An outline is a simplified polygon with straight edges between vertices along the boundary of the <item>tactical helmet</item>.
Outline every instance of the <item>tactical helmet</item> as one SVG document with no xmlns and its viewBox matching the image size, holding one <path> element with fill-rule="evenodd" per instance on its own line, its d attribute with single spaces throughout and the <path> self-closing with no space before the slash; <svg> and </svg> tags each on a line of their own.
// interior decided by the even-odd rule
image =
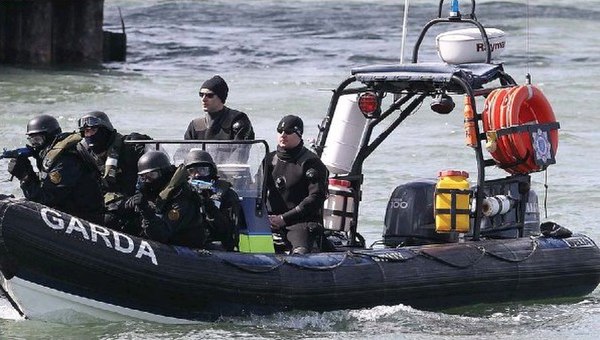
<svg viewBox="0 0 600 340">
<path fill-rule="evenodd" d="M 202 165 L 210 167 L 211 171 L 210 176 L 217 176 L 217 168 L 210 154 L 204 150 L 198 149 L 193 149 L 189 151 L 184 160 L 184 164 L 186 168 L 190 168 L 190 167 Z"/>
<path fill-rule="evenodd" d="M 35 134 L 44 133 L 50 136 L 56 136 L 62 132 L 61 128 L 57 120 L 53 117 L 49 115 L 44 114 L 35 117 L 30 120 L 27 125 L 27 135 Z"/>
<path fill-rule="evenodd" d="M 94 111 L 87 113 L 80 118 L 78 122 L 78 126 L 80 130 L 84 129 L 86 127 L 103 127 L 112 132 L 115 130 L 111 122 L 105 112 L 99 111 Z"/>
<path fill-rule="evenodd" d="M 152 150 L 147 152 L 140 157 L 138 161 L 138 176 L 152 171 L 169 169 L 171 167 L 171 163 L 169 158 L 164 152 Z"/>
</svg>

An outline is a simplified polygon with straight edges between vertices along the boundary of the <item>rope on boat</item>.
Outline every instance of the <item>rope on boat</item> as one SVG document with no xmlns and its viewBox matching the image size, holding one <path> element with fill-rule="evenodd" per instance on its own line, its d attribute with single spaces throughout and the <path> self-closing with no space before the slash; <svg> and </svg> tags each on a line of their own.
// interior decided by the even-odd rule
<svg viewBox="0 0 600 340">
<path fill-rule="evenodd" d="M 477 263 L 482 259 L 483 259 L 486 253 L 486 249 L 481 246 L 474 246 L 466 244 L 465 247 L 475 249 L 479 251 L 479 256 L 465 265 L 461 265 L 440 257 L 439 256 L 435 256 L 424 251 L 421 251 L 421 255 L 435 260 L 453 267 L 462 269 L 474 266 Z"/>
<path fill-rule="evenodd" d="M 290 265 L 305 269 L 316 270 L 329 270 L 334 269 L 342 265 L 342 264 L 347 258 L 352 257 L 353 257 L 353 253 L 350 251 L 346 251 L 340 261 L 331 265 L 321 266 L 307 265 L 299 264 L 301 263 L 290 262 L 290 260 L 284 258 L 284 262 Z"/>
<path fill-rule="evenodd" d="M 267 267 L 262 266 L 258 266 L 242 265 L 242 264 L 231 261 L 230 260 L 222 259 L 225 263 L 239 269 L 247 272 L 256 273 L 265 273 L 270 272 L 275 270 L 281 266 L 285 263 L 285 261 L 281 261 L 271 266 Z"/>
<path fill-rule="evenodd" d="M 331 265 L 317 266 L 313 265 L 309 265 L 294 261 L 290 258 L 282 257 L 284 258 L 275 257 L 280 261 L 270 266 L 262 266 L 249 264 L 245 264 L 233 261 L 225 258 L 221 258 L 221 260 L 230 265 L 241 270 L 254 273 L 265 273 L 273 271 L 286 264 L 300 268 L 305 269 L 321 271 L 322 270 L 329 270 L 334 269 L 342 265 L 345 260 L 353 255 L 351 251 L 346 251 L 339 261 Z"/>
<path fill-rule="evenodd" d="M 531 239 L 532 247 L 530 252 L 525 257 L 517 259 L 513 259 L 499 255 L 494 253 L 488 252 L 489 255 L 498 259 L 508 262 L 516 263 L 517 262 L 521 262 L 526 260 L 529 258 L 537 251 L 539 243 L 538 243 L 537 239 Z M 510 253 L 514 254 L 514 251 Z"/>
</svg>

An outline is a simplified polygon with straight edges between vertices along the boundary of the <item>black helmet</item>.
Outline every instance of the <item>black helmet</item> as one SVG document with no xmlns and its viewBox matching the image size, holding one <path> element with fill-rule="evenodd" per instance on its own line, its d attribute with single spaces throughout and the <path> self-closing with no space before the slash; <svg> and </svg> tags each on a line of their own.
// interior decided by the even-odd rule
<svg viewBox="0 0 600 340">
<path fill-rule="evenodd" d="M 138 161 L 138 176 L 152 171 L 159 170 L 163 170 L 171 168 L 171 163 L 169 158 L 164 152 L 152 150 L 147 152 L 140 157 Z"/>
<path fill-rule="evenodd" d="M 33 149 L 38 151 L 46 147 L 51 144 L 55 137 L 59 135 L 62 131 L 58 122 L 54 117 L 47 115 L 41 115 L 35 117 L 28 122 L 27 127 L 27 136 L 28 142 Z"/>
<path fill-rule="evenodd" d="M 78 122 L 78 126 L 80 130 L 84 129 L 86 127 L 103 127 L 112 132 L 115 130 L 111 122 L 105 112 L 99 111 L 94 111 L 87 113 L 80 118 Z"/>
<path fill-rule="evenodd" d="M 202 165 L 210 167 L 210 176 L 215 177 L 217 174 L 217 168 L 210 154 L 204 150 L 198 149 L 192 149 L 186 156 L 184 160 L 184 164 L 186 168 L 194 167 L 198 166 L 202 166 Z"/>
<path fill-rule="evenodd" d="M 53 117 L 49 115 L 44 114 L 35 117 L 28 122 L 26 135 L 44 133 L 50 136 L 56 136 L 62 132 L 61 128 L 57 120 Z"/>
</svg>

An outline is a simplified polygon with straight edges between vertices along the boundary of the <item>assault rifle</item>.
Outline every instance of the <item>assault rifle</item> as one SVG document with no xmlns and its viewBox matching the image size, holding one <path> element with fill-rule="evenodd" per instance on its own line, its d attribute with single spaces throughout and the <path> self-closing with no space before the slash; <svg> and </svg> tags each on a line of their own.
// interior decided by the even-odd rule
<svg viewBox="0 0 600 340">
<path fill-rule="evenodd" d="M 19 148 L 12 150 L 8 150 L 4 147 L 2 154 L 0 155 L 0 159 L 8 158 L 29 157 L 33 155 L 33 151 L 32 148 L 28 147 L 21 147 L 23 148 Z"/>
<path fill-rule="evenodd" d="M 204 194 L 202 193 L 208 194 L 208 196 L 212 195 L 214 192 L 214 187 L 212 182 L 209 182 L 201 180 L 195 179 L 190 179 L 189 182 L 194 190 L 198 192 L 199 193 Z"/>
<path fill-rule="evenodd" d="M 200 206 L 200 211 L 202 215 L 214 216 L 210 219 L 214 219 L 215 210 L 217 206 L 214 204 L 220 203 L 212 201 L 211 197 L 215 192 L 213 182 L 209 182 L 201 180 L 196 179 L 192 179 L 188 181 L 191 186 L 193 190 L 197 193 L 201 203 Z"/>
</svg>

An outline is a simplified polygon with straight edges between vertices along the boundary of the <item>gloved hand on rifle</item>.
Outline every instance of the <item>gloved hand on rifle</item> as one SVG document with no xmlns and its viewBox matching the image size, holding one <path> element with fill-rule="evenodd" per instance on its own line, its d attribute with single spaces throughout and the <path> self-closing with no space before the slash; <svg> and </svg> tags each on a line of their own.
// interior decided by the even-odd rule
<svg viewBox="0 0 600 340">
<path fill-rule="evenodd" d="M 144 197 L 142 193 L 139 192 L 134 195 L 124 200 L 123 206 L 124 210 L 130 211 L 134 211 L 137 213 L 141 212 L 148 209 L 149 208 L 147 200 Z"/>
<path fill-rule="evenodd" d="M 20 181 L 24 180 L 28 176 L 35 174 L 29 159 L 25 157 L 18 157 L 10 160 L 8 167 L 8 171 L 12 176 L 17 177 Z"/>
</svg>

